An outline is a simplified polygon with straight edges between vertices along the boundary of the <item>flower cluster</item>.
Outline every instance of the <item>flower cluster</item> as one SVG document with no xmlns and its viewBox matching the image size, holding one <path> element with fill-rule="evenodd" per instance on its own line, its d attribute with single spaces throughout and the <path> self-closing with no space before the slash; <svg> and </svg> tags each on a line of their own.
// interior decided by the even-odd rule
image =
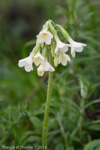
<svg viewBox="0 0 100 150">
<path fill-rule="evenodd" d="M 63 64 L 61 65 L 66 66 L 67 64 L 67 62 L 71 61 L 70 57 L 65 53 L 68 52 L 68 49 L 71 49 L 71 53 L 72 57 L 75 57 L 75 52 L 82 52 L 84 46 L 86 46 L 86 44 L 76 42 L 70 37 L 68 33 L 62 26 L 58 25 L 54 25 L 54 23 L 50 20 L 51 21 L 47 21 L 43 27 L 43 28 L 37 36 L 36 35 L 37 39 L 36 45 L 33 49 L 29 56 L 26 58 L 19 60 L 18 65 L 20 67 L 24 67 L 27 72 L 31 72 L 29 71 L 33 70 L 33 62 L 37 67 L 38 65 L 37 72 L 39 76 L 43 76 L 46 71 L 54 72 L 56 66 L 57 68 L 58 64 Z M 69 44 L 64 43 L 60 41 L 59 36 L 58 38 L 56 27 L 59 27 L 63 35 L 69 42 Z M 48 60 L 49 54 L 51 54 L 52 58 L 53 61 L 54 59 L 54 63 L 52 64 L 50 64 Z"/>
</svg>

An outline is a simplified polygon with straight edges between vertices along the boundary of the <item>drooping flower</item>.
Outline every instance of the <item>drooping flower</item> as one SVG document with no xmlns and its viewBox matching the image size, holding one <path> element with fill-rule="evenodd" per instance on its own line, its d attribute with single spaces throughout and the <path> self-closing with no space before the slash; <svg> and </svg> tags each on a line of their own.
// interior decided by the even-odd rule
<svg viewBox="0 0 100 150">
<path fill-rule="evenodd" d="M 73 40 L 70 36 L 68 32 L 60 25 L 57 24 L 56 26 L 59 27 L 63 35 L 70 43 L 69 47 L 71 44 L 71 53 L 74 58 L 75 56 L 75 52 L 82 52 L 84 46 L 85 46 L 87 45 L 83 43 L 79 43 L 74 41 Z"/>
<path fill-rule="evenodd" d="M 39 76 L 43 76 L 44 74 L 44 67 L 42 63 L 38 68 L 37 71 Z"/>
<path fill-rule="evenodd" d="M 19 60 L 18 65 L 20 67 L 24 67 L 27 72 L 31 72 L 29 71 L 33 70 L 32 61 L 33 63 L 33 54 L 30 54 L 29 56 L 23 59 Z"/>
<path fill-rule="evenodd" d="M 82 52 L 84 46 L 86 46 L 86 44 L 73 41 L 72 39 L 68 40 L 70 41 L 71 47 L 71 53 L 74 58 L 75 56 L 75 52 Z"/>
<path fill-rule="evenodd" d="M 42 63 L 43 63 L 44 59 L 45 59 L 41 54 L 39 51 L 34 57 L 34 62 L 36 66 L 37 66 Z"/>
<path fill-rule="evenodd" d="M 47 60 L 46 58 L 43 63 L 41 63 L 37 70 L 38 71 L 38 75 L 41 76 L 43 76 L 45 71 L 47 71 L 54 72 L 55 70 L 50 64 Z"/>
<path fill-rule="evenodd" d="M 60 52 L 67 52 L 68 50 L 68 46 L 71 46 L 68 44 L 66 44 L 60 41 L 59 38 L 56 38 L 56 42 L 57 44 L 55 50 L 55 52 L 56 54 Z"/>
<path fill-rule="evenodd" d="M 47 60 L 48 59 L 45 59 L 44 64 L 44 70 L 47 71 L 54 72 L 55 70 Z"/>
<path fill-rule="evenodd" d="M 70 57 L 66 54 L 61 52 L 59 54 L 59 65 L 60 63 L 64 66 L 66 66 L 68 61 L 71 61 Z"/>
<path fill-rule="evenodd" d="M 37 39 L 38 43 L 44 43 L 44 42 L 48 45 L 52 44 L 51 43 L 51 38 L 52 40 L 53 36 L 50 31 L 47 30 L 47 28 L 45 28 L 41 31 L 40 32 L 37 36 Z"/>
</svg>

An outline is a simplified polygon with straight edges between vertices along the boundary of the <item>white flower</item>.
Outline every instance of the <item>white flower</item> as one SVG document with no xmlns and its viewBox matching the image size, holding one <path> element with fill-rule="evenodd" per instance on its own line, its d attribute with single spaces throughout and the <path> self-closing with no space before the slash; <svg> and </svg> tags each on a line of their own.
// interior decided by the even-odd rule
<svg viewBox="0 0 100 150">
<path fill-rule="evenodd" d="M 55 53 L 58 54 L 60 52 L 67 52 L 68 50 L 68 46 L 71 46 L 68 44 L 66 44 L 60 41 L 59 38 L 56 38 L 56 42 L 57 44 L 55 49 Z"/>
<path fill-rule="evenodd" d="M 74 58 L 75 56 L 75 52 L 82 52 L 83 48 L 83 46 L 86 46 L 86 44 L 73 41 L 74 40 L 70 39 L 71 49 L 71 53 Z"/>
<path fill-rule="evenodd" d="M 34 57 L 34 62 L 36 66 L 37 66 L 42 63 L 43 63 L 44 59 L 44 57 L 39 53 L 41 52 L 37 52 L 35 56 Z"/>
<path fill-rule="evenodd" d="M 30 54 L 31 55 L 23 59 L 19 60 L 18 65 L 20 67 L 24 67 L 27 72 L 31 72 L 29 71 L 33 70 L 32 61 L 33 63 L 33 56 L 34 55 Z"/>
<path fill-rule="evenodd" d="M 59 52 L 59 63 L 60 63 L 64 66 L 68 65 L 67 64 L 67 61 L 71 61 L 69 56 L 66 54 L 61 52 L 60 54 Z"/>
<path fill-rule="evenodd" d="M 54 72 L 55 70 L 50 64 L 47 60 L 48 59 L 45 59 L 44 64 L 44 70 L 47 71 Z"/>
<path fill-rule="evenodd" d="M 42 63 L 38 68 L 38 70 L 37 68 L 38 74 L 39 76 L 43 76 L 44 74 L 44 67 Z"/>
<path fill-rule="evenodd" d="M 37 72 L 38 70 L 38 75 L 41 76 L 43 76 L 44 72 L 47 71 L 54 72 L 55 70 L 50 64 L 47 60 L 46 58 L 43 63 L 38 67 Z"/>
<path fill-rule="evenodd" d="M 46 28 L 44 29 L 37 35 L 37 39 L 38 43 L 44 43 L 44 42 L 48 45 L 50 45 L 51 41 L 51 40 L 53 37 L 53 36 Z"/>
</svg>

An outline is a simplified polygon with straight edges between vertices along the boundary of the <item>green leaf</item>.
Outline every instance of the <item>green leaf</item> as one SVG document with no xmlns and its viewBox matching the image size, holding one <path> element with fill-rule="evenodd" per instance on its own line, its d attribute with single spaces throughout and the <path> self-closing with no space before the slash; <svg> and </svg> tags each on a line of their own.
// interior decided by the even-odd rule
<svg viewBox="0 0 100 150">
<path fill-rule="evenodd" d="M 98 100 L 95 100 L 91 102 L 89 102 L 89 103 L 85 105 L 84 109 L 85 109 L 90 106 L 97 103 L 100 103 L 100 99 L 96 99 Z"/>
<path fill-rule="evenodd" d="M 84 150 L 100 150 L 100 138 L 99 140 L 95 140 L 89 143 L 85 146 Z"/>
<path fill-rule="evenodd" d="M 29 116 L 31 121 L 34 126 L 39 128 L 42 129 L 42 124 L 41 120 L 37 117 L 36 116 L 32 116 L 32 114 L 30 113 L 28 113 Z"/>
</svg>

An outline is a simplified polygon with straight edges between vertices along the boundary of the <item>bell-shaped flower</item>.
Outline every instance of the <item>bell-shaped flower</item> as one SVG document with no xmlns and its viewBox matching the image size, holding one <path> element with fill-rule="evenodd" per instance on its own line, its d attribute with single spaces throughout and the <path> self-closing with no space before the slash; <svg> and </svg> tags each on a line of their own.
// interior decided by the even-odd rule
<svg viewBox="0 0 100 150">
<path fill-rule="evenodd" d="M 34 62 L 36 66 L 37 66 L 42 63 L 43 63 L 45 58 L 42 56 L 40 52 L 37 52 L 35 56 L 34 57 Z"/>
<path fill-rule="evenodd" d="M 47 71 L 54 72 L 55 70 L 47 60 L 48 59 L 45 59 L 44 64 L 44 70 Z"/>
<path fill-rule="evenodd" d="M 59 52 L 59 65 L 60 63 L 64 66 L 66 66 L 68 61 L 71 61 L 70 57 L 66 54 L 61 52 L 60 54 Z"/>
<path fill-rule="evenodd" d="M 59 38 L 56 38 L 56 42 L 57 44 L 55 49 L 55 53 L 58 54 L 60 52 L 67 52 L 68 50 L 68 46 L 70 46 L 70 44 L 66 44 L 60 41 Z"/>
<path fill-rule="evenodd" d="M 33 63 L 33 55 L 31 53 L 29 56 L 23 59 L 19 60 L 18 65 L 20 67 L 24 67 L 27 72 L 31 72 L 29 71 L 33 70 L 32 61 Z"/>
<path fill-rule="evenodd" d="M 42 64 L 41 63 L 37 70 L 38 71 L 38 75 L 41 76 L 43 76 L 45 71 L 47 71 L 54 72 L 55 70 L 50 64 L 47 60 L 46 58 Z"/>
<path fill-rule="evenodd" d="M 76 42 L 71 39 L 70 41 L 71 47 L 71 54 L 74 58 L 75 56 L 75 52 L 82 52 L 84 46 L 86 46 L 86 44 L 82 43 Z"/>
<path fill-rule="evenodd" d="M 38 68 L 37 71 L 39 76 L 43 76 L 44 74 L 44 67 L 42 63 Z"/>
<path fill-rule="evenodd" d="M 52 44 L 51 43 L 51 38 L 52 40 L 53 36 L 50 31 L 47 30 L 47 28 L 45 28 L 41 31 L 40 32 L 37 36 L 37 39 L 38 43 L 44 43 L 44 42 L 48 45 Z"/>
</svg>

